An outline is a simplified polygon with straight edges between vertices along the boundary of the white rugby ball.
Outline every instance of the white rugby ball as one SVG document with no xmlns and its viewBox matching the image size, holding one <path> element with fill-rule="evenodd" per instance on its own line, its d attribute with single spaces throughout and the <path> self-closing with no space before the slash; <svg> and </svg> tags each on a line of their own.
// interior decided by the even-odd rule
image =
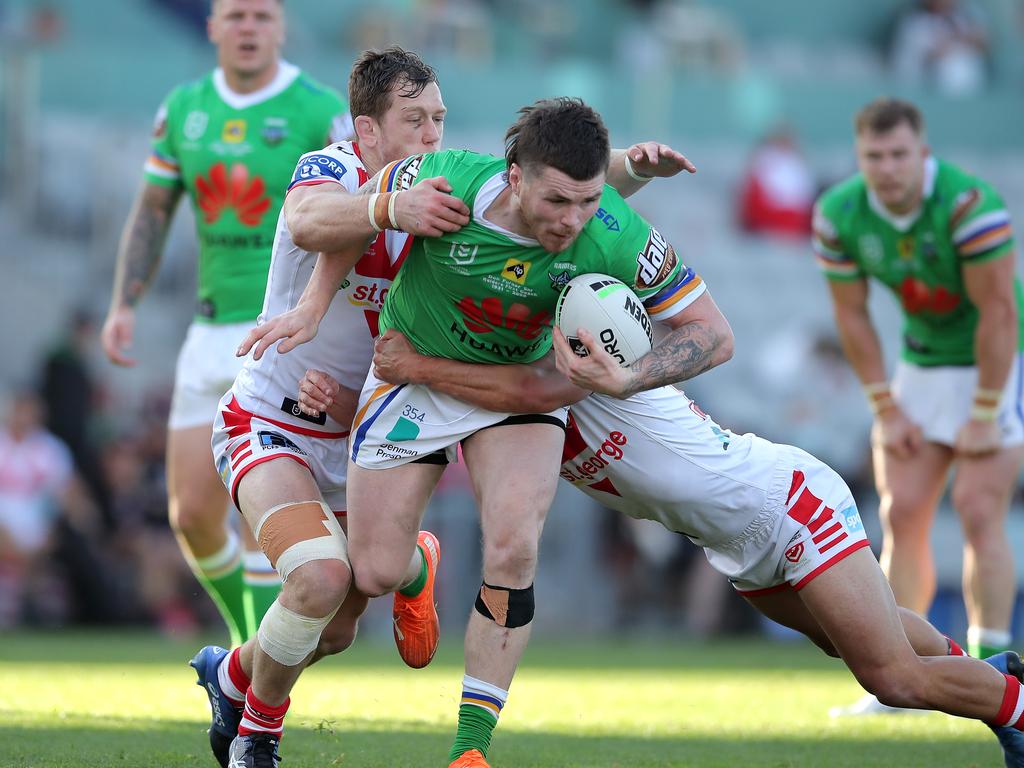
<svg viewBox="0 0 1024 768">
<path fill-rule="evenodd" d="M 575 277 L 565 286 L 556 304 L 555 323 L 561 330 L 574 352 L 581 357 L 589 356 L 588 350 L 576 335 L 579 328 L 587 329 L 610 355 L 625 367 L 651 350 L 653 341 L 652 322 L 640 300 L 628 286 L 615 278 L 600 273 L 590 273 Z"/>
</svg>

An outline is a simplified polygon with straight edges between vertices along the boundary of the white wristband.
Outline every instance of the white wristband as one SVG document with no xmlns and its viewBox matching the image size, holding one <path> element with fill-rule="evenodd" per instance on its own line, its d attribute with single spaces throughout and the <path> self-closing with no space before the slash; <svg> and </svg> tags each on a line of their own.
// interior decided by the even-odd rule
<svg viewBox="0 0 1024 768">
<path fill-rule="evenodd" d="M 377 224 L 375 216 L 375 205 L 381 193 L 372 193 L 368 199 L 368 213 L 369 221 L 375 232 L 379 232 L 383 229 Z"/>
<path fill-rule="evenodd" d="M 396 201 L 401 191 L 391 192 L 391 196 L 388 202 L 388 207 L 387 211 L 390 224 L 392 230 L 400 231 L 395 214 L 395 207 Z"/>
<path fill-rule="evenodd" d="M 642 182 L 646 182 L 652 179 L 654 176 L 647 176 L 639 174 L 634 170 L 631 160 L 628 153 L 623 155 L 626 174 L 636 181 Z"/>
</svg>

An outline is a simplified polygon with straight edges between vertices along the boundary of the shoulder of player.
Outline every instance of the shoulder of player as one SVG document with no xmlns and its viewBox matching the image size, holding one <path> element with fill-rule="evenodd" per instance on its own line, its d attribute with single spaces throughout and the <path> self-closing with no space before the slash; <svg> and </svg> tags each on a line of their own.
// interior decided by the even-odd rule
<svg viewBox="0 0 1024 768">
<path fill-rule="evenodd" d="M 647 223 L 612 186 L 606 184 L 597 210 L 589 222 L 584 226 L 579 238 L 602 252 L 608 252 L 615 246 L 633 221 L 640 220 L 646 228 L 650 228 Z"/>
<path fill-rule="evenodd" d="M 198 78 L 178 84 L 168 93 L 163 102 L 164 106 L 170 111 L 178 108 L 183 105 L 188 106 L 204 101 L 216 92 L 213 80 L 213 72 L 211 71 Z"/>
<path fill-rule="evenodd" d="M 827 188 L 819 197 L 815 206 L 816 213 L 825 216 L 835 226 L 839 227 L 854 214 L 867 205 L 867 187 L 862 174 L 857 173 Z"/>
<path fill-rule="evenodd" d="M 976 210 L 985 207 L 986 202 L 990 204 L 994 202 L 1002 206 L 1002 200 L 997 190 L 990 184 L 979 177 L 964 170 L 958 166 L 937 158 L 937 166 L 935 188 L 940 193 L 942 205 L 948 207 L 951 213 L 957 213 L 968 199 L 975 203 L 980 203 Z"/>
<path fill-rule="evenodd" d="M 290 87 L 302 99 L 308 99 L 316 103 L 321 103 L 328 109 L 335 112 L 347 108 L 347 102 L 338 91 L 321 83 L 300 69 Z"/>
</svg>

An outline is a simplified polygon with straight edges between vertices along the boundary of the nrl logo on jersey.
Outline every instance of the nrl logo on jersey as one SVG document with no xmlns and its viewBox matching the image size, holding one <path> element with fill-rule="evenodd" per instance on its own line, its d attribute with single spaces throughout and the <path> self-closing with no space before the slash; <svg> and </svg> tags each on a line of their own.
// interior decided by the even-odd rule
<svg viewBox="0 0 1024 768">
<path fill-rule="evenodd" d="M 880 237 L 874 234 L 868 234 L 860 235 L 858 242 L 860 251 L 865 261 L 875 263 L 880 262 L 884 256 L 884 248 Z"/>
<path fill-rule="evenodd" d="M 188 114 L 184 123 L 183 130 L 185 138 L 191 141 L 196 141 L 205 133 L 209 120 L 208 114 L 202 111 L 194 110 Z"/>
<path fill-rule="evenodd" d="M 475 259 L 478 252 L 479 246 L 465 243 L 453 242 L 450 249 L 449 256 L 454 264 L 461 266 L 465 266 L 471 264 Z"/>
</svg>

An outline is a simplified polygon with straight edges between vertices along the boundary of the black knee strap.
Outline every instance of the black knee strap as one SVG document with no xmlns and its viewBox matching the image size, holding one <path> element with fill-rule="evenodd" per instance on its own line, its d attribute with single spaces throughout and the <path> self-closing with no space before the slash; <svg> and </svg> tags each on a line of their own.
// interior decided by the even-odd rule
<svg viewBox="0 0 1024 768">
<path fill-rule="evenodd" d="M 535 605 L 533 584 L 526 588 L 519 589 L 490 585 L 484 581 L 475 602 L 477 612 L 501 626 L 509 628 L 521 627 L 530 623 L 534 617 Z"/>
</svg>

